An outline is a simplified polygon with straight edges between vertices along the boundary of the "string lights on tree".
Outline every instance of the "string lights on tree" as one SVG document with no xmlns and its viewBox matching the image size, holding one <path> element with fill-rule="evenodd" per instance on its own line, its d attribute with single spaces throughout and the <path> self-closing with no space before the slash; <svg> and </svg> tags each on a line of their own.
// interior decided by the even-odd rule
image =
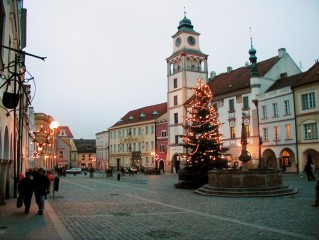
<svg viewBox="0 0 319 240">
<path fill-rule="evenodd" d="M 187 115 L 184 119 L 183 125 L 185 132 L 182 138 L 188 151 L 186 163 L 196 169 L 205 166 L 209 166 L 209 168 L 222 168 L 221 153 L 221 148 L 222 144 L 221 135 L 219 132 L 221 125 L 218 120 L 218 116 L 212 104 L 213 95 L 208 85 L 200 78 L 197 85 L 193 88 L 194 96 L 190 103 L 190 109 Z"/>
</svg>

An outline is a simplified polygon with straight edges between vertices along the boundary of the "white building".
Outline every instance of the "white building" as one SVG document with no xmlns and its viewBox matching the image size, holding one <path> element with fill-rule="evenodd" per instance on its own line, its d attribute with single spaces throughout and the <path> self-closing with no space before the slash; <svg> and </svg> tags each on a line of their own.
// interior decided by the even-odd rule
<svg viewBox="0 0 319 240">
<path fill-rule="evenodd" d="M 168 141 L 167 164 L 166 172 L 175 172 L 184 166 L 184 162 L 180 155 L 186 152 L 185 151 L 182 140 L 180 137 L 184 132 L 183 126 L 184 116 L 186 116 L 186 109 L 183 104 L 193 95 L 192 88 L 196 85 L 199 78 L 200 78 L 207 82 L 207 58 L 208 56 L 200 51 L 199 38 L 200 34 L 195 31 L 194 30 L 190 20 L 185 17 L 179 22 L 178 31 L 172 36 L 173 40 L 173 54 L 167 58 L 167 66 L 168 86 L 167 101 L 168 123 Z"/>
<path fill-rule="evenodd" d="M 221 130 L 223 137 L 222 139 L 224 148 L 228 149 L 225 154 L 229 161 L 229 165 L 240 164 L 239 157 L 241 150 L 240 141 L 241 143 L 242 122 L 248 137 L 248 144 L 247 149 L 250 153 L 252 158 L 248 164 L 250 168 L 257 168 L 259 164 L 259 160 L 261 156 L 259 126 L 257 106 L 259 107 L 258 99 L 258 95 L 265 93 L 276 81 L 285 76 L 291 76 L 300 73 L 300 70 L 283 47 L 278 50 L 278 56 L 257 63 L 256 51 L 252 46 L 249 51 L 251 64 L 234 70 L 230 67 L 227 68 L 227 72 L 216 76 L 212 73 L 209 83 L 214 96 L 213 97 L 214 105 L 218 112 L 219 120 L 223 126 Z M 272 163 L 271 167 L 275 167 Z"/>
<path fill-rule="evenodd" d="M 266 166 L 270 168 L 284 168 L 288 172 L 297 172 L 297 153 L 295 121 L 295 115 L 293 91 L 291 89 L 292 84 L 299 80 L 302 74 L 298 74 L 293 76 L 280 79 L 270 87 L 268 91 L 257 96 L 258 101 L 259 121 L 259 128 L 261 139 L 261 156 Z"/>
<path fill-rule="evenodd" d="M 96 133 L 96 164 L 97 170 L 104 170 L 108 169 L 108 161 L 109 155 L 108 157 L 109 151 L 108 152 L 109 144 L 109 132 L 107 131 L 101 131 L 103 132 Z"/>
</svg>

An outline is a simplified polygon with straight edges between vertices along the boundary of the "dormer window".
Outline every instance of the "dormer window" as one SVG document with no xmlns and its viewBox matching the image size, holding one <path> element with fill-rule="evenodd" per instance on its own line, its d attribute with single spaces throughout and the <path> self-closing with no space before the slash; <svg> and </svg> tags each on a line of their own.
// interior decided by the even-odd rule
<svg viewBox="0 0 319 240">
<path fill-rule="evenodd" d="M 143 113 L 141 113 L 140 118 L 144 118 L 145 116 L 145 114 Z"/>
<path fill-rule="evenodd" d="M 154 116 L 158 115 L 158 112 L 156 111 L 154 111 L 152 115 Z"/>
<path fill-rule="evenodd" d="M 130 116 L 129 119 L 131 121 L 135 118 L 132 116 Z"/>
</svg>

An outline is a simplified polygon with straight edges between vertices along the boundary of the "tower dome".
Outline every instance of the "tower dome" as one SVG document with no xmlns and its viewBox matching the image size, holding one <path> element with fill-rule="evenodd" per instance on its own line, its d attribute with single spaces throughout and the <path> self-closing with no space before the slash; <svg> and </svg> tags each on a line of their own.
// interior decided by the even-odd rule
<svg viewBox="0 0 319 240">
<path fill-rule="evenodd" d="M 193 28 L 193 26 L 190 20 L 184 16 L 184 17 L 179 23 L 178 29 L 179 31 L 183 30 L 194 31 Z"/>
</svg>

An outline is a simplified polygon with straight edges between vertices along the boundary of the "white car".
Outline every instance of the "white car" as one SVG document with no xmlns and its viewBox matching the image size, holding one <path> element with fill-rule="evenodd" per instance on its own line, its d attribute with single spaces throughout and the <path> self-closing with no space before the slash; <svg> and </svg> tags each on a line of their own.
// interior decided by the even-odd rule
<svg viewBox="0 0 319 240">
<path fill-rule="evenodd" d="M 71 168 L 67 170 L 66 169 L 66 173 L 77 174 L 81 173 L 81 168 Z"/>
</svg>

